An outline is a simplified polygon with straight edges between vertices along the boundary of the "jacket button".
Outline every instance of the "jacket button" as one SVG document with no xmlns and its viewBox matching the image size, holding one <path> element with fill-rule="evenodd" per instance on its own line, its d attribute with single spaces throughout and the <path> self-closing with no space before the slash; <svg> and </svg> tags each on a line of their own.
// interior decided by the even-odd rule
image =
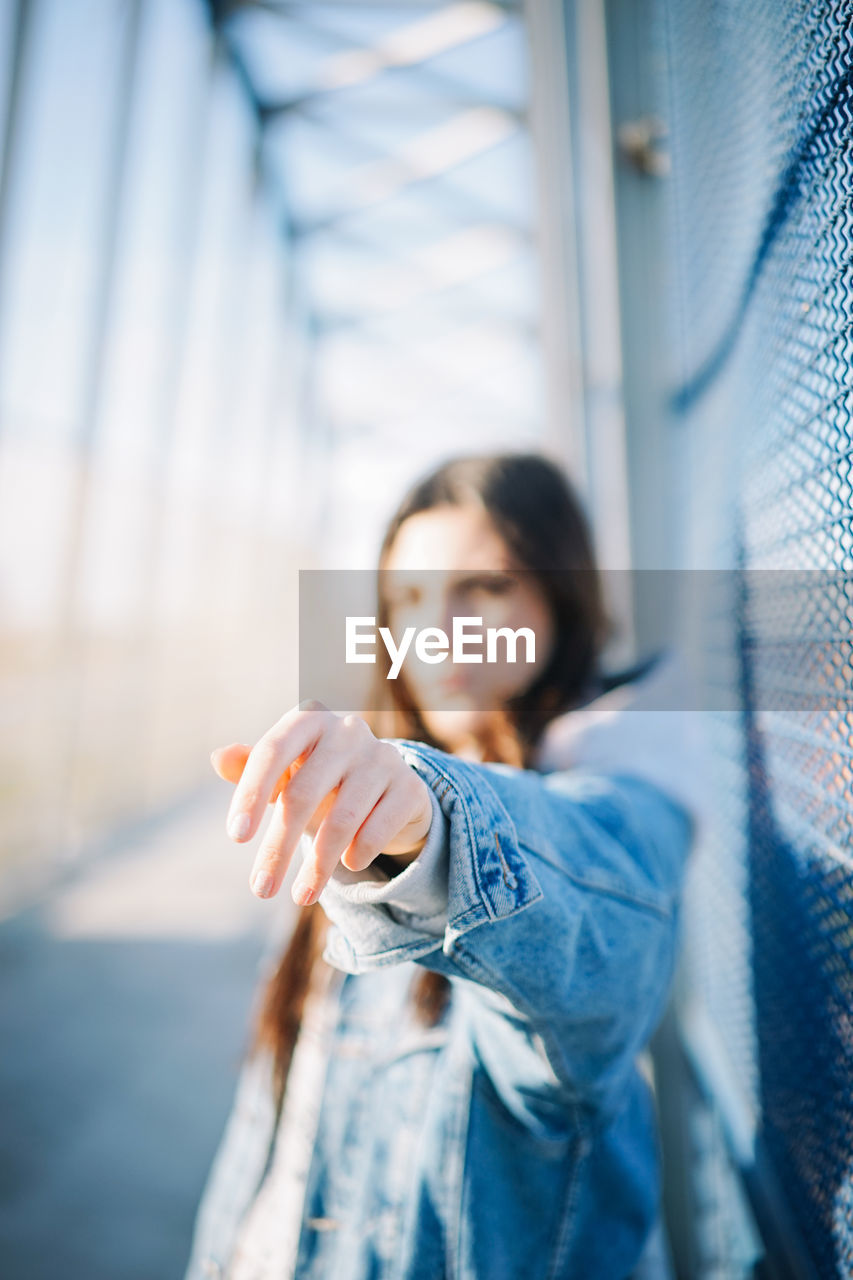
<svg viewBox="0 0 853 1280">
<path fill-rule="evenodd" d="M 223 1274 L 221 1265 L 214 1257 L 205 1257 L 202 1262 L 202 1269 L 206 1275 L 214 1278 L 215 1280 Z"/>
<path fill-rule="evenodd" d="M 306 1220 L 306 1226 L 315 1230 L 331 1230 L 339 1228 L 341 1224 L 338 1220 L 328 1217 L 311 1217 Z"/>
</svg>

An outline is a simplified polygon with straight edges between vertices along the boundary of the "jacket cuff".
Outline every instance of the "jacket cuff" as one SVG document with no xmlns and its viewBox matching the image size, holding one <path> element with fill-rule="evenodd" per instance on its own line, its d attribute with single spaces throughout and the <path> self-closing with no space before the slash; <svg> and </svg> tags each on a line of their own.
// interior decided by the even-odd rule
<svg viewBox="0 0 853 1280">
<path fill-rule="evenodd" d="M 436 936 L 443 936 L 447 918 L 449 855 L 449 822 L 442 810 L 435 793 L 430 789 L 432 819 L 426 840 L 418 855 L 393 876 L 388 875 L 373 864 L 360 871 L 352 871 L 339 862 L 323 891 L 324 906 L 333 900 L 339 909 L 368 905 L 385 907 L 393 920 Z"/>
<path fill-rule="evenodd" d="M 389 738 L 390 742 L 427 784 L 441 808 L 442 851 L 427 848 L 399 875 L 377 887 L 378 868 L 374 868 L 374 883 L 350 885 L 350 893 L 365 895 L 360 900 L 345 896 L 347 868 L 337 868 L 345 875 L 330 877 L 318 899 L 331 923 L 322 958 L 333 966 L 355 974 L 440 953 L 452 957 L 457 939 L 477 926 L 515 914 L 544 896 L 541 888 L 519 846 L 514 823 L 480 768 L 415 740 Z M 446 908 L 428 919 L 428 927 L 397 900 L 397 882 L 414 881 L 426 850 L 426 867 L 434 856 L 441 865 L 447 888 Z M 370 899 L 370 892 L 387 893 L 387 901 Z M 420 904 L 418 910 L 433 910 Z"/>
</svg>

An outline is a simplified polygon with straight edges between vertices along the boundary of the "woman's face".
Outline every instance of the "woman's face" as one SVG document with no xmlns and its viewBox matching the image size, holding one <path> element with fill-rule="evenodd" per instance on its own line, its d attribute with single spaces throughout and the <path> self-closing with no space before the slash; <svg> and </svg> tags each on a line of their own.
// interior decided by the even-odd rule
<svg viewBox="0 0 853 1280">
<path fill-rule="evenodd" d="M 554 644 L 553 618 L 546 597 L 533 573 L 522 568 L 483 509 L 473 503 L 460 507 L 445 505 L 411 516 L 401 525 L 385 563 L 384 584 L 388 600 L 391 633 L 398 645 L 406 628 L 440 627 L 452 641 L 454 616 L 482 617 L 482 626 L 468 624 L 468 631 L 484 635 L 488 627 L 530 628 L 535 634 L 535 662 L 527 663 L 524 637 L 519 638 L 515 662 L 508 662 L 506 644 L 499 639 L 495 662 L 452 663 L 452 654 L 434 664 L 406 660 L 405 679 L 429 731 L 453 753 L 480 759 L 480 742 L 497 710 L 511 697 L 528 688 L 549 660 Z M 468 653 L 486 655 L 485 645 L 469 644 Z"/>
</svg>

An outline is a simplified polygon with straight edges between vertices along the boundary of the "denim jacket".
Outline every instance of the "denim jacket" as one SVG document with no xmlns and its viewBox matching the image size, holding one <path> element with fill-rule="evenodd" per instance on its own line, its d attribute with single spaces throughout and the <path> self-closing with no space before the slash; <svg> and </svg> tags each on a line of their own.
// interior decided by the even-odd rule
<svg viewBox="0 0 853 1280">
<path fill-rule="evenodd" d="M 638 1060 L 665 1009 L 678 950 L 680 893 L 689 850 L 707 816 L 700 778 L 704 763 L 690 712 L 642 710 L 642 695 L 661 674 L 654 673 L 571 714 L 577 727 L 573 766 L 550 772 L 466 761 L 411 739 L 389 739 L 430 787 L 435 815 L 423 853 L 396 877 L 364 877 L 339 866 L 318 900 L 331 921 L 323 959 L 345 974 L 323 1089 L 323 1104 L 307 1182 L 296 1269 L 297 1280 L 628 1280 L 659 1217 L 659 1147 L 653 1093 Z M 232 1115 L 199 1212 L 187 1280 L 225 1274 L 237 1227 L 264 1174 L 275 1127 L 268 1060 L 258 1055 L 245 1064 Z M 425 1028 L 411 1014 L 407 996 L 420 966 L 448 976 L 453 997 L 437 1025 Z"/>
</svg>

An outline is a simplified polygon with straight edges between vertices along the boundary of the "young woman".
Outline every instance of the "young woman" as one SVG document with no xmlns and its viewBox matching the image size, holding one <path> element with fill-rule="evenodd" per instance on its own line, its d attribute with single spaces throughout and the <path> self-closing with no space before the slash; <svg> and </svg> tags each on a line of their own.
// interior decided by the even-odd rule
<svg viewBox="0 0 853 1280">
<path fill-rule="evenodd" d="M 274 898 L 295 856 L 303 858 L 291 892 L 301 911 L 260 1003 L 256 1038 L 198 1215 L 187 1280 L 226 1275 L 233 1280 L 517 1280 L 628 1280 L 659 1235 L 659 1148 L 653 1094 L 638 1059 L 665 1009 L 677 950 L 680 887 L 700 814 L 691 742 L 680 717 L 636 714 L 649 683 L 667 679 L 667 659 L 633 682 L 604 681 L 598 659 L 610 629 L 583 509 L 559 467 L 541 455 L 519 453 L 453 458 L 412 488 L 391 520 L 379 556 L 377 623 L 396 635 L 423 620 L 482 617 L 486 626 L 530 627 L 536 634 L 535 663 L 419 664 L 388 681 L 389 658 L 379 665 L 371 713 L 340 715 L 311 699 L 290 710 L 253 746 L 234 744 L 213 754 L 219 775 L 236 783 L 227 825 L 233 840 L 250 841 L 274 805 L 250 877 L 255 894 Z"/>
</svg>

